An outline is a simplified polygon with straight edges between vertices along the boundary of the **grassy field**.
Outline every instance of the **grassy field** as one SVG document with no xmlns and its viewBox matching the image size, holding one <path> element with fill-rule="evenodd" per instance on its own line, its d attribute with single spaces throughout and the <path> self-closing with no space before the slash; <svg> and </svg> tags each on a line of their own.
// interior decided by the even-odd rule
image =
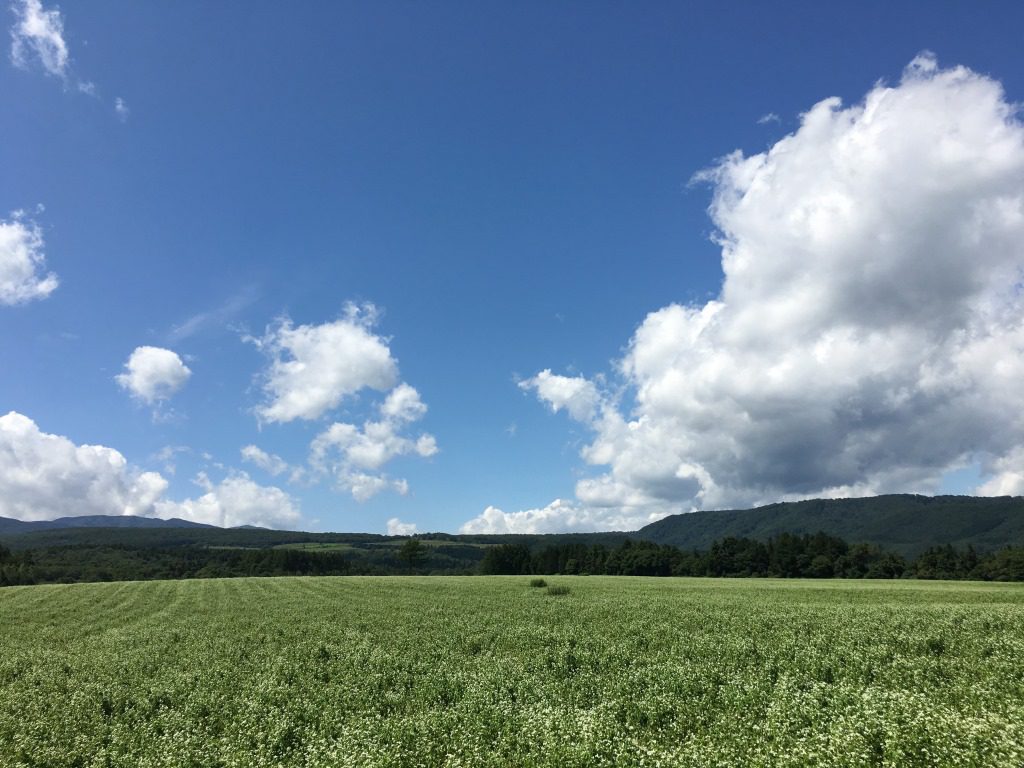
<svg viewBox="0 0 1024 768">
<path fill-rule="evenodd" d="M 160 582 L 21 587 L 0 590 L 0 766 L 484 766 L 1024 766 L 1024 586 L 962 583 L 715 580 L 550 576 L 549 585 L 570 587 L 566 596 L 530 587 L 528 577 L 343 577 Z"/>
</svg>

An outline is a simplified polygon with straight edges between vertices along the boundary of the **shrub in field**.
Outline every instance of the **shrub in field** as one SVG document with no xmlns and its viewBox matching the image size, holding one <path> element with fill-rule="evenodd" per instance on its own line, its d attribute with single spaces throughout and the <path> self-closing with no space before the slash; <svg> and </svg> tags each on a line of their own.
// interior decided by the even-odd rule
<svg viewBox="0 0 1024 768">
<path fill-rule="evenodd" d="M 569 587 L 560 585 L 553 585 L 547 587 L 547 595 L 557 596 L 566 595 L 570 593 Z"/>
<path fill-rule="evenodd" d="M 530 580 L 530 587 L 535 588 L 542 588 L 547 586 L 547 582 L 542 578 L 536 578 Z"/>
</svg>

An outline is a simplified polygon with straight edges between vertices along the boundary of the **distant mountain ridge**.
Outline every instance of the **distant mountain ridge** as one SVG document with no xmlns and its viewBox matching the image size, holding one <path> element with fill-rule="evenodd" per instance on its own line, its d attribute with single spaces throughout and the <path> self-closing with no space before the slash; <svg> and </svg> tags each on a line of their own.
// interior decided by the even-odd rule
<svg viewBox="0 0 1024 768">
<path fill-rule="evenodd" d="M 33 531 L 52 530 L 68 528 L 215 528 L 216 526 L 189 521 L 177 518 L 165 519 L 125 515 L 120 516 L 110 515 L 94 515 L 90 516 L 73 516 L 41 521 L 23 521 L 0 516 L 0 533 L 17 534 Z"/>
<path fill-rule="evenodd" d="M 850 499 L 822 499 L 778 503 L 752 509 L 696 512 L 672 515 L 633 532 L 611 532 L 587 534 L 502 534 L 476 535 L 422 534 L 455 544 L 480 545 L 520 542 L 532 547 L 555 543 L 603 543 L 615 547 L 626 537 L 673 545 L 685 550 L 708 550 L 714 542 L 733 536 L 765 541 L 782 533 L 807 534 L 823 532 L 851 543 L 870 543 L 912 558 L 930 547 L 950 544 L 960 549 L 971 545 L 980 551 L 993 551 L 1008 545 L 1024 546 L 1024 497 L 917 496 L 904 494 Z M 144 546 L 219 546 L 270 547 L 303 543 L 346 543 L 359 546 L 401 539 L 377 534 L 278 531 L 250 526 L 226 528 L 178 519 L 167 520 L 132 516 L 84 516 L 29 522 L 0 517 L 0 536 L 11 546 L 22 548 L 34 546 L 129 544 Z"/>
<path fill-rule="evenodd" d="M 923 496 L 900 494 L 848 499 L 821 499 L 773 504 L 752 509 L 695 512 L 673 515 L 648 525 L 635 532 L 637 537 L 690 550 L 707 550 L 714 541 L 730 537 L 742 537 L 764 541 L 781 533 L 812 534 L 821 531 L 853 543 L 875 544 L 907 556 L 915 556 L 929 547 L 950 544 L 959 548 L 971 546 L 988 552 L 1009 545 L 1024 545 L 1024 497 Z"/>
</svg>

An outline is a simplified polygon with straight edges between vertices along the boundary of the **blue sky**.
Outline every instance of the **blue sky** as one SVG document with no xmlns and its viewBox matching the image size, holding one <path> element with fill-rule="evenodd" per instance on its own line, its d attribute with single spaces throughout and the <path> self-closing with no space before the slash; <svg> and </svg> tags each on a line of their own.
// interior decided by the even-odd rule
<svg viewBox="0 0 1024 768">
<path fill-rule="evenodd" d="M 5 17 L 11 47 L 0 68 L 0 222 L 0 260 L 33 257 L 35 295 L 10 293 L 0 308 L 0 414 L 13 412 L 0 453 L 0 515 L 28 518 L 122 512 L 331 530 L 552 530 L 627 528 L 671 512 L 815 496 L 898 491 L 1024 493 L 1022 437 L 1013 382 L 1021 357 L 1018 224 L 1020 122 L 1011 105 L 1024 99 L 1024 13 L 1018 4 L 900 3 L 650 3 L 310 3 L 294 8 L 252 3 L 13 2 Z M 888 87 L 890 138 L 860 150 L 878 188 L 911 184 L 899 200 L 840 241 L 837 217 L 812 262 L 848 254 L 828 268 L 793 268 L 786 237 L 770 225 L 810 205 L 782 183 L 762 194 L 733 152 L 762 159 L 764 179 L 801 179 L 779 147 L 826 169 L 848 140 L 873 141 L 866 118 L 841 111 Z M 991 259 L 928 241 L 925 212 L 937 210 L 934 179 L 960 179 L 942 157 L 893 159 L 918 143 L 938 145 L 962 136 L 973 167 L 989 169 L 942 192 L 952 211 L 994 211 L 973 244 Z M 871 191 L 837 165 L 816 202 L 861 194 Z M 829 281 L 869 252 L 879 254 L 875 282 Z M 840 97 L 824 140 L 800 116 L 828 97 Z M 762 265 L 724 288 L 723 249 Z M 687 341 L 712 300 L 728 307 L 698 348 Z M 299 337 L 323 357 L 310 376 L 290 375 Z M 853 311 L 835 296 L 882 296 L 901 285 L 884 307 L 907 306 L 896 318 L 862 300 Z M 772 342 L 758 341 L 747 315 L 771 308 Z M 914 277 L 934 271 L 957 276 L 970 294 Z M 978 389 L 996 362 L 1009 368 L 991 392 Z M 897 244 L 891 252 L 863 234 L 885 230 Z M 775 344 L 773 356 L 743 357 L 739 350 Z M 922 340 L 907 335 L 938 317 L 935 333 Z M 830 363 L 820 352 L 825 342 L 844 346 Z M 807 295 L 834 297 L 812 313 Z M 807 365 L 834 372 L 851 365 L 835 382 Z M 1008 132 L 996 158 L 994 129 Z M 685 398 L 655 401 L 666 387 Z M 888 361 L 866 375 L 864 361 Z M 939 360 L 959 367 L 934 375 Z"/>
</svg>

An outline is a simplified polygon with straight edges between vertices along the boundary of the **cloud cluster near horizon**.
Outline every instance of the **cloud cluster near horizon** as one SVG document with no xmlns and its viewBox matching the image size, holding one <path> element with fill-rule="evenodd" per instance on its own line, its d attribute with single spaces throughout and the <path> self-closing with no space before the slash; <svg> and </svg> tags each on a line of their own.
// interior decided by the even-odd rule
<svg viewBox="0 0 1024 768">
<path fill-rule="evenodd" d="M 542 508 L 508 512 L 490 505 L 478 516 L 464 523 L 458 531 L 462 534 L 537 534 L 606 531 L 633 531 L 662 517 L 664 513 L 658 510 L 621 507 L 589 507 L 570 500 L 557 499 Z"/>
<path fill-rule="evenodd" d="M 876 85 L 859 104 L 844 107 L 836 97 L 821 101 L 802 116 L 798 129 L 761 154 L 732 153 L 696 178 L 714 187 L 710 212 L 722 250 L 723 285 L 719 297 L 702 305 L 671 304 L 646 316 L 617 366 L 618 391 L 609 391 L 601 381 L 542 372 L 521 384 L 554 411 L 563 410 L 594 433 L 581 455 L 588 465 L 605 469 L 576 483 L 576 500 L 511 514 L 492 508 L 465 525 L 463 531 L 593 530 L 621 520 L 633 526 L 670 512 L 820 496 L 849 496 L 901 491 L 935 492 L 945 474 L 977 462 L 987 477 L 977 493 L 1024 494 L 1024 136 L 1018 107 L 1007 101 L 999 82 L 960 66 L 943 70 L 929 53 L 915 58 L 896 86 Z"/>
<path fill-rule="evenodd" d="M 38 520 L 87 515 L 132 515 L 182 519 L 223 526 L 249 524 L 286 528 L 295 526 L 301 518 L 296 503 L 280 488 L 258 485 L 244 473 L 230 472 L 220 483 L 214 484 L 202 472 L 196 480 L 206 493 L 197 498 L 176 502 L 163 498 L 169 483 L 160 473 L 141 471 L 130 466 L 124 456 L 115 449 L 99 445 L 78 445 L 66 437 L 44 432 L 29 418 L 15 411 L 0 417 L 0 516 L 23 520 Z"/>
<path fill-rule="evenodd" d="M 387 520 L 386 527 L 387 536 L 411 536 L 419 532 L 416 524 L 404 522 L 396 517 Z"/>
<path fill-rule="evenodd" d="M 205 473 L 200 472 L 195 481 L 205 493 L 200 497 L 179 502 L 160 500 L 154 504 L 155 516 L 166 519 L 178 518 L 225 527 L 248 525 L 270 528 L 294 528 L 302 519 L 297 504 L 288 493 L 274 486 L 262 486 L 251 480 L 245 472 L 231 470 L 221 482 L 213 483 Z"/>
</svg>

